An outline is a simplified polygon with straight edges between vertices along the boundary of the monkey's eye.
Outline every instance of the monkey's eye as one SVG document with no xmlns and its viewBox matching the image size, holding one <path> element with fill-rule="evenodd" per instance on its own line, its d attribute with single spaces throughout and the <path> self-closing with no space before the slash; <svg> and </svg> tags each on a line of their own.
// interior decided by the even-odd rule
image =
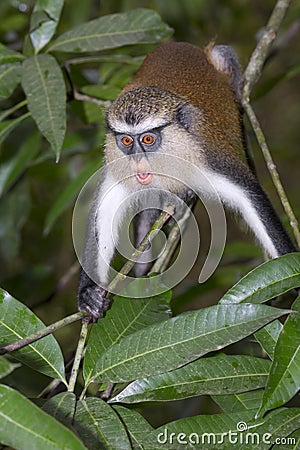
<svg viewBox="0 0 300 450">
<path fill-rule="evenodd" d="M 141 143 L 148 145 L 150 145 L 154 144 L 155 140 L 155 137 L 151 134 L 146 134 L 141 137 Z"/>
<path fill-rule="evenodd" d="M 128 135 L 124 136 L 121 139 L 122 144 L 126 147 L 127 147 L 131 146 L 133 142 L 133 138 L 130 136 L 126 136 Z"/>
</svg>

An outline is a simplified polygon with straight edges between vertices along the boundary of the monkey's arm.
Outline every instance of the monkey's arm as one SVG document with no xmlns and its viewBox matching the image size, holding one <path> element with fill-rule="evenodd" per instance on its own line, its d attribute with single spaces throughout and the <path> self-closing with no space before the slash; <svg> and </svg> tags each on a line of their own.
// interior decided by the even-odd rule
<svg viewBox="0 0 300 450">
<path fill-rule="evenodd" d="M 214 184 L 221 198 L 225 205 L 241 214 L 243 218 L 253 232 L 260 245 L 267 253 L 272 258 L 288 253 L 297 251 L 269 200 L 258 181 L 248 168 L 243 164 L 237 162 L 232 170 L 228 170 L 225 176 L 215 172 L 213 175 Z"/>
<path fill-rule="evenodd" d="M 103 316 L 109 306 L 109 302 L 105 297 L 107 288 L 109 281 L 109 272 L 110 264 L 115 252 L 115 240 L 122 218 L 122 210 L 121 205 L 126 196 L 126 191 L 121 185 L 114 182 L 110 175 L 106 173 L 104 179 L 98 187 L 89 216 L 86 234 L 78 291 L 78 304 L 79 310 L 84 311 L 93 316 L 94 320 Z M 115 214 L 118 210 L 121 214 Z"/>
</svg>

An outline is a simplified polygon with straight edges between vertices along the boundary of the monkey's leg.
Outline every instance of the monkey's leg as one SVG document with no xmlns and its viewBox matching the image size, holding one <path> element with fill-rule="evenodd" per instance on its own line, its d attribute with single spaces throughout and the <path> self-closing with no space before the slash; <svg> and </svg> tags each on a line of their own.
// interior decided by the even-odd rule
<svg viewBox="0 0 300 450">
<path fill-rule="evenodd" d="M 103 316 L 109 306 L 109 302 L 105 298 L 106 290 L 108 283 L 108 275 L 111 261 L 114 255 L 116 239 L 122 218 L 125 211 L 121 206 L 123 201 L 126 199 L 127 193 L 121 183 L 116 184 L 111 178 L 108 173 L 98 188 L 96 194 L 89 216 L 85 245 L 79 284 L 78 295 L 78 303 L 79 309 L 87 312 L 92 315 L 94 320 Z"/>
</svg>

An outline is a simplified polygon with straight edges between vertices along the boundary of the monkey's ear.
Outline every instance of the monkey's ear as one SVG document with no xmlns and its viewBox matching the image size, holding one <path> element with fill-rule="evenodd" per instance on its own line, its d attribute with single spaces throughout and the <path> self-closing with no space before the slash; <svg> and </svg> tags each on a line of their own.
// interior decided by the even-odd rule
<svg viewBox="0 0 300 450">
<path fill-rule="evenodd" d="M 241 92 L 242 78 L 240 69 L 240 65 L 236 54 L 233 49 L 229 46 L 223 45 L 214 45 L 210 44 L 205 49 L 207 56 L 209 60 L 213 65 L 217 71 L 225 73 L 229 77 L 229 82 L 239 100 L 241 97 Z"/>
<path fill-rule="evenodd" d="M 187 131 L 191 131 L 192 128 L 194 124 L 195 111 L 193 110 L 195 109 L 192 105 L 185 103 L 181 103 L 178 107 L 176 111 L 176 119 L 179 124 L 184 127 Z"/>
</svg>

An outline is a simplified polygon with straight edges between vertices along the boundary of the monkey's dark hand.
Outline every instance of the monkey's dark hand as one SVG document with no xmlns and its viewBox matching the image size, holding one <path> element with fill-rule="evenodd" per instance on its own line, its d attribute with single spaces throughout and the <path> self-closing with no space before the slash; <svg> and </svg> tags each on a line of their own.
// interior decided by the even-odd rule
<svg viewBox="0 0 300 450">
<path fill-rule="evenodd" d="M 87 312 L 91 323 L 95 323 L 98 319 L 103 317 L 105 313 L 109 308 L 111 300 L 106 297 L 107 291 L 103 288 L 94 283 L 86 274 L 82 269 L 80 277 L 79 287 L 78 292 L 78 309 L 81 311 Z"/>
<path fill-rule="evenodd" d="M 79 310 L 87 312 L 91 317 L 89 322 L 95 323 L 98 319 L 103 317 L 105 313 L 108 309 L 111 301 L 105 296 L 107 292 L 102 288 L 98 286 L 94 287 L 88 287 L 82 290 L 78 301 L 79 305 Z"/>
</svg>

